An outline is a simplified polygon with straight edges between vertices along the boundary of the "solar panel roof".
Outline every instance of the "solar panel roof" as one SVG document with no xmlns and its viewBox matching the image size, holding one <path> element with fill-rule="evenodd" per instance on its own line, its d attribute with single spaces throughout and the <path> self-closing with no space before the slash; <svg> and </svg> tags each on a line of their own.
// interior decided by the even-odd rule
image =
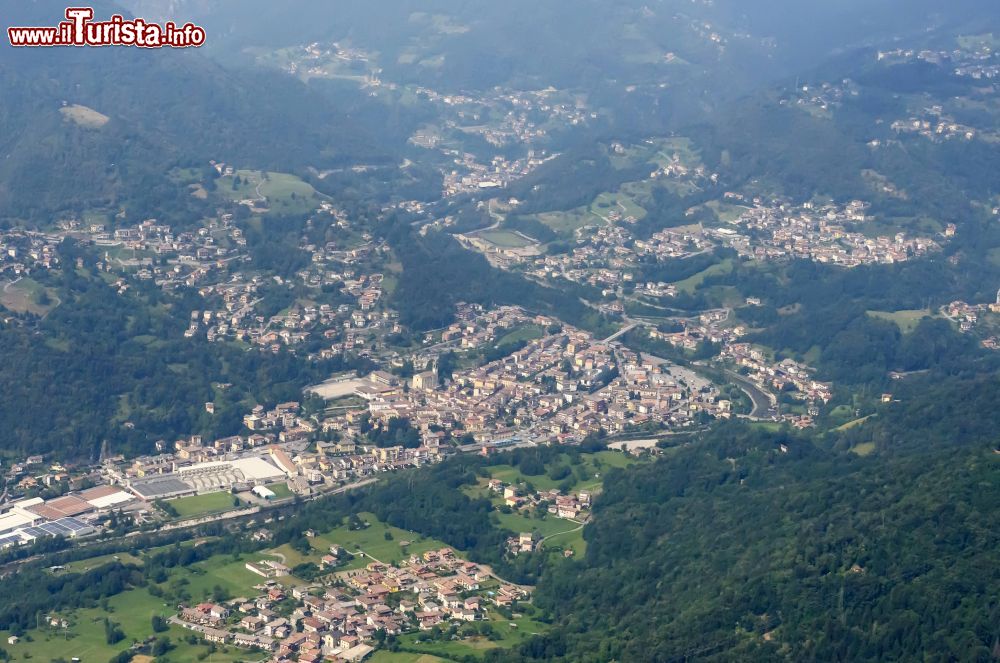
<svg viewBox="0 0 1000 663">
<path fill-rule="evenodd" d="M 68 517 L 60 520 L 56 522 L 68 528 L 72 531 L 78 531 L 87 529 L 91 526 L 77 518 Z"/>
<path fill-rule="evenodd" d="M 37 528 L 52 536 L 61 536 L 69 533 L 69 529 L 64 527 L 58 526 L 54 523 L 41 523 Z"/>
</svg>

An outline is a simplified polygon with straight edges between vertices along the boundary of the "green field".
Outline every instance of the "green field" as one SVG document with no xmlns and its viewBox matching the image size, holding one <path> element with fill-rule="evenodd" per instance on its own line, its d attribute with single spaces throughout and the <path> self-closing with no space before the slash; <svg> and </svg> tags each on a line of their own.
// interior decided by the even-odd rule
<svg viewBox="0 0 1000 663">
<path fill-rule="evenodd" d="M 631 216 L 638 220 L 644 218 L 647 213 L 645 209 L 635 201 L 633 197 L 623 192 L 617 193 L 603 193 L 598 196 L 590 207 L 590 212 L 600 217 L 605 217 L 611 212 L 617 212 L 621 215 L 622 219 Z"/>
<path fill-rule="evenodd" d="M 533 215 L 535 219 L 548 226 L 554 231 L 566 238 L 572 238 L 577 230 L 590 226 L 598 227 L 608 225 L 608 218 L 612 212 L 618 213 L 622 219 L 629 216 L 639 219 L 645 218 L 647 212 L 636 199 L 645 188 L 627 190 L 623 187 L 622 191 L 615 193 L 608 192 L 600 194 L 589 206 L 576 208 L 572 210 L 547 212 Z"/>
<path fill-rule="evenodd" d="M 866 457 L 875 452 L 876 448 L 875 443 L 869 442 L 861 443 L 853 447 L 850 451 L 861 457 Z"/>
<path fill-rule="evenodd" d="M 834 430 L 839 431 L 844 431 L 849 430 L 858 426 L 862 425 L 871 418 L 876 415 L 869 415 L 867 416 L 850 421 L 834 429 Z"/>
<path fill-rule="evenodd" d="M 68 629 L 45 628 L 29 630 L 17 645 L 6 644 L 9 633 L 0 631 L 0 637 L 12 661 L 48 661 L 78 657 L 85 662 L 95 661 L 101 663 L 129 647 L 134 640 L 142 640 L 153 635 L 151 620 L 153 615 L 168 616 L 175 613 L 173 607 L 154 597 L 144 587 L 125 592 L 109 599 L 107 612 L 99 608 L 84 609 L 60 612 L 59 616 L 71 622 Z M 213 663 L 232 663 L 239 660 L 260 660 L 264 657 L 230 647 L 221 649 L 210 655 L 206 646 L 189 644 L 183 640 L 190 632 L 173 626 L 166 634 L 176 646 L 161 660 L 179 662 L 201 660 Z M 106 643 L 103 621 L 105 617 L 120 625 L 126 636 L 125 640 L 112 645 Z"/>
<path fill-rule="evenodd" d="M 275 500 L 279 500 L 293 497 L 293 494 L 286 481 L 268 485 L 265 487 L 275 493 Z"/>
<path fill-rule="evenodd" d="M 780 431 L 782 428 L 782 424 L 778 422 L 765 422 L 753 422 L 750 424 L 752 427 L 761 429 L 772 433 Z"/>
<path fill-rule="evenodd" d="M 234 509 L 234 496 L 227 492 L 216 492 L 170 500 L 169 504 L 177 511 L 179 518 L 183 519 L 228 511 Z"/>
<path fill-rule="evenodd" d="M 418 534 L 390 526 L 379 521 L 373 514 L 363 513 L 358 516 L 370 526 L 362 530 L 350 531 L 346 524 L 329 533 L 315 537 L 311 542 L 325 554 L 331 544 L 338 544 L 350 552 L 364 551 L 366 555 L 385 563 L 397 563 L 414 554 L 422 554 L 427 551 L 449 547 L 442 541 L 424 537 Z M 364 567 L 370 560 L 357 556 L 346 568 Z M 384 537 L 387 531 L 392 538 L 388 540 Z M 400 542 L 408 542 L 407 546 L 402 546 Z"/>
<path fill-rule="evenodd" d="M 469 656 L 480 657 L 487 651 L 493 649 L 514 647 L 535 635 L 545 633 L 551 626 L 526 617 L 520 617 L 509 621 L 496 616 L 489 621 L 495 634 L 495 640 L 479 636 L 460 640 L 442 641 L 429 641 L 426 634 L 419 633 L 407 634 L 400 637 L 401 644 L 408 649 L 452 659 Z M 406 660 L 424 662 L 419 659 L 401 659 Z M 385 659 L 391 661 L 395 659 Z"/>
<path fill-rule="evenodd" d="M 311 562 L 319 564 L 319 557 L 326 553 L 325 550 L 315 550 L 310 554 L 304 554 L 292 548 L 289 544 L 286 544 L 260 553 L 258 556 L 262 558 L 274 558 L 290 567 L 294 567 L 300 564 Z"/>
<path fill-rule="evenodd" d="M 547 474 L 532 476 L 523 475 L 518 468 L 508 465 L 499 465 L 486 467 L 491 477 L 509 484 L 530 483 L 536 490 L 548 490 L 556 488 L 568 480 L 571 485 L 571 490 L 595 490 L 602 485 L 602 475 L 607 469 L 626 467 L 639 461 L 629 456 L 615 451 L 603 451 L 596 454 L 583 454 L 579 465 L 569 465 L 573 473 L 566 479 L 554 480 Z M 564 454 L 546 465 L 547 472 L 559 465 L 568 465 L 569 456 Z"/>
<path fill-rule="evenodd" d="M 285 556 L 285 563 L 291 566 L 304 561 L 318 562 L 334 542 L 353 552 L 360 550 L 384 562 L 398 562 L 410 555 L 445 547 L 444 543 L 380 523 L 372 514 L 363 513 L 358 516 L 371 526 L 359 531 L 349 531 L 345 525 L 327 534 L 310 539 L 315 552 L 305 557 L 286 546 L 252 555 L 219 555 L 186 567 L 176 567 L 159 587 L 168 591 L 180 588 L 190 596 L 190 603 L 210 599 L 218 589 L 232 597 L 251 597 L 257 592 L 252 588 L 265 580 L 246 569 L 244 564 L 265 558 Z M 175 606 L 150 594 L 147 587 L 129 590 L 109 599 L 107 612 L 99 608 L 79 609 L 58 614 L 70 622 L 69 629 L 37 629 L 29 631 L 18 645 L 5 645 L 9 632 L 0 632 L 0 636 L 13 661 L 50 661 L 60 658 L 80 657 L 82 661 L 102 663 L 130 646 L 134 640 L 142 640 L 153 635 L 151 619 L 155 614 L 166 617 L 175 614 Z M 217 663 L 264 660 L 264 656 L 231 647 L 220 647 L 218 652 L 209 655 L 207 646 L 187 644 L 184 640 L 191 632 L 173 626 L 167 634 L 176 647 L 159 661 L 185 662 L 199 660 Z M 113 645 L 106 644 L 103 620 L 107 617 L 120 625 L 127 639 Z M 75 570 L 89 569 L 114 560 L 112 555 L 105 555 L 69 565 Z M 373 660 L 436 662 L 422 654 L 401 654 L 390 657 L 383 655 Z M 360 568 L 370 562 L 370 558 L 357 556 L 347 568 Z M 143 560 L 121 552 L 118 556 L 122 562 L 141 564 Z M 286 585 L 302 584 L 297 578 L 287 577 L 281 580 Z M 410 542 L 405 549 L 399 543 Z M 231 502 L 228 493 L 221 493 Z M 388 531 L 392 539 L 384 537 Z"/>
<path fill-rule="evenodd" d="M 703 283 L 707 277 L 731 273 L 735 265 L 731 259 L 730 258 L 711 266 L 700 272 L 686 279 L 674 283 L 678 290 L 686 293 L 693 294 Z"/>
<path fill-rule="evenodd" d="M 126 552 L 104 555 L 65 564 L 65 570 L 57 572 L 59 573 L 78 572 L 85 572 L 115 561 L 119 561 L 125 564 L 131 564 L 142 565 L 143 560 Z"/>
<path fill-rule="evenodd" d="M 670 161 L 670 157 L 676 154 L 682 163 L 691 168 L 702 165 L 701 156 L 696 148 L 693 140 L 687 137 L 673 137 L 671 138 L 659 139 L 658 163 L 662 166 L 667 165 Z"/>
<path fill-rule="evenodd" d="M 576 556 L 584 554 L 586 550 L 586 544 L 582 537 L 582 530 L 579 522 L 559 518 L 551 514 L 542 519 L 519 512 L 509 514 L 497 513 L 500 526 L 518 534 L 532 532 L 545 539 L 543 547 L 547 548 L 564 549 L 571 548 Z"/>
<path fill-rule="evenodd" d="M 55 290 L 48 288 L 29 278 L 23 278 L 14 282 L 10 282 L 0 285 L 0 305 L 9 310 L 16 313 L 31 313 L 35 315 L 44 315 L 60 304 Z"/>
<path fill-rule="evenodd" d="M 347 570 L 365 567 L 370 561 L 369 557 L 385 563 L 398 563 L 413 555 L 450 546 L 440 541 L 424 537 L 418 534 L 390 526 L 378 521 L 374 515 L 369 513 L 359 513 L 359 518 L 370 525 L 362 530 L 351 531 L 345 524 L 330 532 L 319 534 L 309 540 L 313 551 L 305 555 L 287 545 L 280 546 L 269 551 L 273 556 L 285 559 L 284 563 L 290 567 L 309 562 L 320 564 L 321 558 L 328 553 L 331 545 L 336 544 L 353 554 L 363 550 L 366 556 L 357 555 L 346 565 L 337 570 Z M 386 532 L 390 533 L 391 539 L 386 538 Z M 404 542 L 409 543 L 405 547 L 400 544 Z"/>
<path fill-rule="evenodd" d="M 543 519 L 515 511 L 509 514 L 497 513 L 498 519 L 501 526 L 516 533 L 529 532 L 537 533 L 542 537 L 563 533 L 579 527 L 579 523 L 559 518 L 550 514 Z"/>
<path fill-rule="evenodd" d="M 378 650 L 367 661 L 370 663 L 445 663 L 448 659 L 443 659 L 429 654 L 425 654 L 408 652 L 392 652 L 385 650 Z"/>
<path fill-rule="evenodd" d="M 386 294 L 390 296 L 395 293 L 399 283 L 399 277 L 393 273 L 389 273 L 384 275 L 382 286 Z"/>
<path fill-rule="evenodd" d="M 545 330 L 541 327 L 537 325 L 525 325 L 509 332 L 496 342 L 496 346 L 500 346 L 512 344 L 522 341 L 530 341 L 542 338 L 545 334 Z"/>
<path fill-rule="evenodd" d="M 524 248 L 532 245 L 534 243 L 514 232 L 502 230 L 492 230 L 479 233 L 475 236 L 500 248 Z"/>
<path fill-rule="evenodd" d="M 728 223 L 734 222 L 744 213 L 750 209 L 744 206 L 727 203 L 720 201 L 712 201 L 704 205 L 712 211 L 721 222 Z"/>
<path fill-rule="evenodd" d="M 537 220 L 551 228 L 555 232 L 568 238 L 572 238 L 576 230 L 589 226 L 603 226 L 607 223 L 601 218 L 593 214 L 588 208 L 581 207 L 573 210 L 541 213 L 534 216 Z"/>
<path fill-rule="evenodd" d="M 235 177 L 223 177 L 218 180 L 217 190 L 220 194 L 232 200 L 266 198 L 271 212 L 281 214 L 306 213 L 314 210 L 322 199 L 321 195 L 309 184 L 297 176 L 285 173 L 271 172 L 263 174 L 259 171 L 245 170 L 238 170 L 236 174 L 241 180 L 240 184 L 234 188 Z"/>
<path fill-rule="evenodd" d="M 903 310 L 892 312 L 872 310 L 867 311 L 868 315 L 875 318 L 888 321 L 896 324 L 905 335 L 915 330 L 922 319 L 929 317 L 936 317 L 934 313 L 926 309 L 920 310 Z"/>
<path fill-rule="evenodd" d="M 535 488 L 541 490 L 549 490 L 557 487 L 562 482 L 551 479 L 548 475 L 529 476 L 522 474 L 518 468 L 508 465 L 496 465 L 488 468 L 491 477 L 498 479 L 508 484 L 530 483 Z"/>
<path fill-rule="evenodd" d="M 580 557 L 586 553 L 587 544 L 583 537 L 583 529 L 578 526 L 575 529 L 555 535 L 543 542 L 543 548 L 552 548 L 560 550 L 572 549 L 575 557 Z"/>
<path fill-rule="evenodd" d="M 247 596 L 254 593 L 253 587 L 265 581 L 262 577 L 246 569 L 245 564 L 267 558 L 265 554 L 245 555 L 238 558 L 230 556 L 217 556 L 189 567 L 181 573 L 175 573 L 173 577 L 182 576 L 187 582 L 186 588 L 194 599 L 202 600 L 210 597 L 217 586 L 222 588 L 233 596 Z"/>
</svg>

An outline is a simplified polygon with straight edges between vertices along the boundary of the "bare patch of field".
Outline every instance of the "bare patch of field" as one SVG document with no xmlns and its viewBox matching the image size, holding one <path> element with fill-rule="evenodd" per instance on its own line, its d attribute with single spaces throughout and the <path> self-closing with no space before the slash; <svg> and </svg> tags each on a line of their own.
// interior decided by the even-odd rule
<svg viewBox="0 0 1000 663">
<path fill-rule="evenodd" d="M 75 104 L 60 108 L 60 112 L 65 119 L 74 123 L 81 127 L 88 129 L 100 129 L 110 121 L 109 117 L 95 110 L 85 106 Z"/>
<path fill-rule="evenodd" d="M 0 284 L 0 305 L 9 310 L 16 313 L 30 313 L 36 315 L 43 316 L 61 303 L 55 295 L 55 291 L 47 288 L 27 277 L 11 282 Z"/>
<path fill-rule="evenodd" d="M 332 400 L 349 396 L 354 394 L 356 389 L 361 386 L 365 386 L 369 384 L 368 380 L 358 379 L 350 379 L 348 380 L 337 380 L 329 381 L 313 387 L 309 387 L 307 391 L 315 394 L 327 400 Z"/>
</svg>

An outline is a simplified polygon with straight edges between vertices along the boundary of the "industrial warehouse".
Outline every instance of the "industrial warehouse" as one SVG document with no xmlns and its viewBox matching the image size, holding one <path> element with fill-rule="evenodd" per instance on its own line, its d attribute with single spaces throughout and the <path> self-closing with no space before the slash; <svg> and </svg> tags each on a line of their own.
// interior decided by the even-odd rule
<svg viewBox="0 0 1000 663">
<path fill-rule="evenodd" d="M 75 494 L 65 495 L 48 501 L 37 497 L 11 503 L 0 516 L 0 550 L 15 545 L 29 544 L 46 537 L 80 538 L 94 533 L 98 530 L 94 524 L 100 515 L 113 508 L 121 507 L 135 501 L 135 497 L 115 487 L 99 486 Z"/>
<path fill-rule="evenodd" d="M 285 479 L 286 472 L 262 457 L 247 457 L 239 459 L 198 463 L 185 466 L 178 466 L 173 472 L 130 480 L 127 488 L 141 499 L 149 501 L 153 500 L 174 498 L 219 491 L 240 490 L 250 490 L 256 486 Z"/>
</svg>

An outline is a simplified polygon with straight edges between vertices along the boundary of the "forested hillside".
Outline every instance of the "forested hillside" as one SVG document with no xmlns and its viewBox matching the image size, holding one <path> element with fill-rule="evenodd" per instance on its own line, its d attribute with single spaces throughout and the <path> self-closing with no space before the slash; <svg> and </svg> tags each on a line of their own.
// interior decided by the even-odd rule
<svg viewBox="0 0 1000 663">
<path fill-rule="evenodd" d="M 762 433 L 731 425 L 657 463 L 610 475 L 585 537 L 589 545 L 586 559 L 553 568 L 540 585 L 538 602 L 556 615 L 557 630 L 520 649 L 517 660 L 619 661 L 740 660 L 988 660 L 997 653 L 998 533 L 993 505 L 1000 499 L 1000 458 L 980 435 L 926 440 L 919 450 L 865 459 L 821 450 L 809 439 Z M 956 406 L 945 419 L 956 429 L 967 412 Z M 890 421 L 916 423 L 890 414 Z M 493 660 L 516 660 L 506 654 Z"/>
<path fill-rule="evenodd" d="M 62 273 L 45 284 L 59 291 L 63 301 L 54 311 L 31 327 L 0 325 L 0 381 L 5 385 L 0 407 L 2 450 L 8 454 L 60 453 L 65 458 L 79 460 L 96 459 L 105 440 L 111 448 L 131 454 L 147 453 L 155 439 L 197 432 L 214 437 L 236 434 L 242 427 L 242 415 L 247 403 L 262 401 L 278 402 L 301 398 L 301 388 L 348 364 L 343 359 L 311 365 L 289 354 L 267 355 L 245 352 L 232 347 L 195 343 L 183 337 L 184 324 L 197 301 L 165 295 L 153 287 L 134 297 L 122 297 L 90 269 Z M 218 401 L 217 417 L 205 415 L 204 402 Z M 218 383 L 235 384 L 231 389 L 219 389 Z"/>
<path fill-rule="evenodd" d="M 433 329 L 451 323 L 457 302 L 470 302 L 490 306 L 517 304 L 541 314 L 552 315 L 578 326 L 606 335 L 614 331 L 609 321 L 581 299 L 586 296 L 595 296 L 591 289 L 568 283 L 562 291 L 540 285 L 523 277 L 492 267 L 482 256 L 462 248 L 454 239 L 444 233 L 430 232 L 422 236 L 403 224 L 397 224 L 388 234 L 388 241 L 401 260 L 406 277 L 394 295 L 394 305 L 399 309 L 402 321 L 418 330 Z"/>
</svg>

